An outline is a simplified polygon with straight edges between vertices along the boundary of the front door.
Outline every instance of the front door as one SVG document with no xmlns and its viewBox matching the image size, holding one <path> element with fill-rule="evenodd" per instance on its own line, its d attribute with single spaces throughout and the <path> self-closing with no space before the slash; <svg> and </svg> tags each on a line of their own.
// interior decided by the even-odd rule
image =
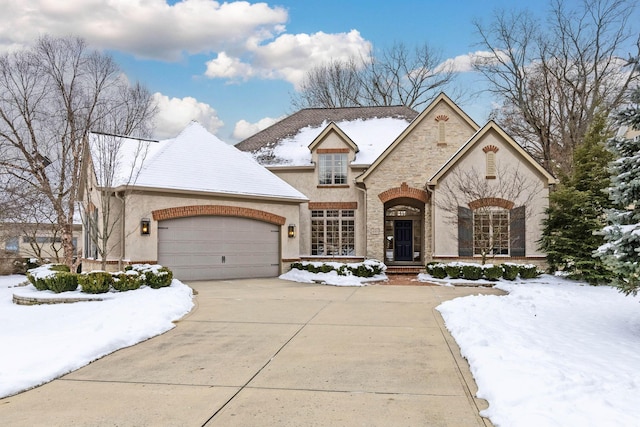
<svg viewBox="0 0 640 427">
<path fill-rule="evenodd" d="M 413 238 L 413 224 L 411 220 L 394 220 L 394 239 L 395 243 L 394 248 L 394 259 L 397 261 L 413 261 L 413 250 L 412 246 Z"/>
</svg>

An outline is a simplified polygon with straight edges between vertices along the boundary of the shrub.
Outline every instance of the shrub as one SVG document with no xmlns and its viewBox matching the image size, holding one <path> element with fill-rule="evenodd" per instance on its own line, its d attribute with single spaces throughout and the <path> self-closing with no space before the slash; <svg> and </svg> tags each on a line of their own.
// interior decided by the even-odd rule
<svg viewBox="0 0 640 427">
<path fill-rule="evenodd" d="M 483 270 L 484 278 L 491 281 L 496 281 L 502 277 L 503 275 L 503 270 L 502 266 L 498 265 L 485 265 L 484 269 Z"/>
<path fill-rule="evenodd" d="M 32 272 L 27 272 L 26 276 L 29 281 L 37 290 L 41 291 L 48 290 L 48 286 L 47 283 L 44 278 L 38 277 L 31 273 Z"/>
<path fill-rule="evenodd" d="M 458 264 L 452 263 L 453 264 L 449 264 L 445 265 L 445 270 L 447 275 L 451 278 L 456 279 L 461 277 L 462 275 L 462 268 Z"/>
<path fill-rule="evenodd" d="M 503 278 L 507 280 L 514 280 L 517 278 L 519 271 L 519 265 L 515 264 L 506 263 L 502 265 L 503 271 Z"/>
<path fill-rule="evenodd" d="M 427 266 L 427 272 L 433 277 L 439 279 L 443 279 L 447 277 L 447 272 L 445 268 L 445 265 L 441 263 L 435 263 Z"/>
<path fill-rule="evenodd" d="M 50 264 L 49 266 L 49 270 L 57 272 L 70 272 L 70 267 L 64 264 Z"/>
<path fill-rule="evenodd" d="M 61 271 L 45 279 L 48 289 L 56 293 L 59 293 L 69 291 L 75 291 L 78 286 L 78 275 L 74 273 Z"/>
<path fill-rule="evenodd" d="M 170 286 L 173 278 L 173 272 L 168 268 L 160 265 L 138 264 L 125 267 L 125 272 L 133 271 L 138 273 L 140 276 L 142 281 L 141 283 L 155 289 Z"/>
<path fill-rule="evenodd" d="M 540 273 L 538 271 L 537 266 L 529 264 L 527 265 L 519 265 L 519 274 L 522 279 L 530 279 L 538 277 Z"/>
<path fill-rule="evenodd" d="M 120 291 L 126 291 L 139 289 L 143 285 L 143 280 L 139 273 L 135 271 L 129 270 L 129 271 L 113 273 L 113 281 L 112 286 L 115 290 Z"/>
<path fill-rule="evenodd" d="M 473 265 L 469 264 L 471 265 L 466 265 L 462 266 L 462 276 L 464 279 L 471 280 L 477 280 L 481 278 L 482 276 L 482 267 L 479 265 Z"/>
<path fill-rule="evenodd" d="M 94 294 L 105 293 L 109 291 L 111 286 L 113 283 L 113 279 L 110 273 L 102 271 L 95 271 L 87 273 L 83 273 L 78 276 L 78 282 L 82 288 L 82 292 Z"/>
<path fill-rule="evenodd" d="M 27 277 L 37 290 L 41 291 L 50 290 L 51 279 L 58 274 L 64 273 L 68 273 L 70 270 L 68 266 L 60 264 L 47 264 L 31 269 L 27 273 Z M 60 285 L 55 284 L 56 289 L 60 289 Z M 69 279 L 61 279 L 65 281 Z"/>
</svg>

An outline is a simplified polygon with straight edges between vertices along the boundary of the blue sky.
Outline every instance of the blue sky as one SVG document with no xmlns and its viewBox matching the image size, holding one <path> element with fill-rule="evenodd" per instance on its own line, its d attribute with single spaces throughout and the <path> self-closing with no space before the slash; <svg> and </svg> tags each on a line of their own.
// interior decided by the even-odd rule
<svg viewBox="0 0 640 427">
<path fill-rule="evenodd" d="M 537 13 L 543 13 L 548 3 L 538 0 L 477 0 L 441 1 L 397 0 L 393 2 L 373 0 L 277 0 L 265 3 L 237 2 L 220 3 L 208 0 L 69 0 L 10 0 L 3 8 L 4 19 L 0 27 L 0 49 L 17 48 L 30 44 L 39 34 L 63 35 L 72 34 L 85 38 L 91 46 L 110 51 L 131 80 L 139 80 L 153 92 L 160 108 L 156 136 L 160 138 L 174 137 L 190 120 L 196 119 L 225 142 L 233 143 L 293 112 L 290 101 L 296 84 L 310 67 L 332 58 L 343 58 L 363 51 L 371 46 L 379 50 L 400 41 L 410 46 L 426 43 L 442 51 L 443 58 L 463 60 L 468 55 L 480 49 L 472 22 L 475 18 L 488 23 L 496 9 L 528 8 Z M 480 124 L 485 122 L 492 100 L 484 96 L 462 106 Z M 458 83 L 474 90 L 483 87 L 479 76 L 471 72 L 462 72 Z M 579 4 L 581 0 L 565 0 L 570 5 Z"/>
</svg>

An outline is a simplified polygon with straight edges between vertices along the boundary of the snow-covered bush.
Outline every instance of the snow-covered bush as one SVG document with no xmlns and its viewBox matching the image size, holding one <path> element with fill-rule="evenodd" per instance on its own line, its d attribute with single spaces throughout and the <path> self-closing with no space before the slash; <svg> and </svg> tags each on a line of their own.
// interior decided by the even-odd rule
<svg viewBox="0 0 640 427">
<path fill-rule="evenodd" d="M 291 263 L 291 269 L 296 269 L 306 271 L 313 273 L 328 273 L 335 270 L 339 276 L 347 276 L 352 275 L 358 277 L 370 278 L 383 273 L 386 269 L 386 265 L 377 260 L 365 260 L 364 262 L 360 263 L 317 262 L 311 262 L 305 261 Z"/>
<path fill-rule="evenodd" d="M 538 277 L 540 274 L 536 265 L 531 264 L 528 264 L 524 265 L 519 265 L 519 274 L 520 278 L 525 279 L 532 279 Z"/>
<path fill-rule="evenodd" d="M 112 285 L 115 290 L 120 291 L 126 291 L 139 289 L 143 283 L 143 279 L 140 274 L 136 271 L 132 270 L 127 270 L 129 271 L 112 273 L 113 281 Z"/>
<path fill-rule="evenodd" d="M 431 275 L 432 277 L 440 279 L 443 279 L 447 277 L 447 273 L 445 269 L 445 264 L 437 262 L 432 262 L 434 263 L 428 263 L 426 267 L 427 273 Z"/>
<path fill-rule="evenodd" d="M 477 265 L 469 264 L 462 266 L 462 278 L 469 280 L 477 280 L 481 278 L 483 274 L 483 270 L 481 266 Z"/>
<path fill-rule="evenodd" d="M 506 263 L 502 265 L 503 271 L 503 278 L 507 280 L 513 281 L 514 280 L 518 277 L 519 271 L 520 273 L 519 265 L 510 263 Z"/>
<path fill-rule="evenodd" d="M 483 275 L 485 279 L 492 281 L 498 280 L 502 277 L 503 273 L 503 269 L 501 265 L 485 264 L 483 267 Z"/>
<path fill-rule="evenodd" d="M 447 274 L 450 278 L 458 278 L 462 277 L 462 267 L 460 264 L 456 263 L 450 263 L 446 265 L 445 266 L 445 270 Z"/>
<path fill-rule="evenodd" d="M 69 273 L 70 271 L 68 266 L 61 264 L 47 264 L 31 269 L 27 273 L 27 278 L 39 291 L 51 290 L 57 293 L 77 288 L 77 281 L 76 283 L 76 287 L 72 289 L 65 289 L 71 286 L 70 281 L 71 280 L 65 277 L 58 280 L 62 283 L 58 283 L 57 277 L 62 273 Z"/>
<path fill-rule="evenodd" d="M 112 274 L 104 271 L 93 271 L 86 273 L 82 273 L 78 275 L 78 281 L 84 293 L 96 294 L 109 292 L 113 283 L 113 279 Z"/>
<path fill-rule="evenodd" d="M 170 286 L 173 279 L 173 273 L 169 268 L 155 264 L 154 265 L 148 264 L 134 264 L 126 267 L 124 272 L 132 271 L 137 272 L 140 276 L 143 284 L 155 289 Z"/>
</svg>

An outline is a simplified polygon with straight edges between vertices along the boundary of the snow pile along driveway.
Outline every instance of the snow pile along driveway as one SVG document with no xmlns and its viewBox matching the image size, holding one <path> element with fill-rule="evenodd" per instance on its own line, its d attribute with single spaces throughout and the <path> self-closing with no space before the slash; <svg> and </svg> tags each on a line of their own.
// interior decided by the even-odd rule
<svg viewBox="0 0 640 427">
<path fill-rule="evenodd" d="M 592 287 L 548 276 L 522 283 L 501 283 L 497 286 L 509 292 L 507 296 L 471 296 L 444 302 L 438 307 L 463 356 L 468 360 L 479 390 L 477 396 L 489 401 L 489 408 L 482 413 L 498 426 L 637 426 L 640 418 L 640 298 L 627 297 L 610 287 Z"/>
<path fill-rule="evenodd" d="M 83 366 L 94 360 L 121 348 L 129 346 L 169 330 L 176 326 L 172 323 L 188 313 L 193 307 L 191 288 L 174 279 L 171 286 L 159 289 L 143 288 L 133 291 L 108 293 L 99 295 L 106 300 L 97 302 L 81 302 L 65 304 L 24 306 L 12 304 L 13 292 L 28 296 L 54 295 L 58 298 L 88 297 L 79 291 L 54 294 L 49 291 L 38 292 L 31 284 L 25 287 L 12 287 L 26 280 L 25 276 L 0 276 L 0 341 L 3 349 L 0 353 L 0 397 L 8 396 L 49 381 Z"/>
</svg>

